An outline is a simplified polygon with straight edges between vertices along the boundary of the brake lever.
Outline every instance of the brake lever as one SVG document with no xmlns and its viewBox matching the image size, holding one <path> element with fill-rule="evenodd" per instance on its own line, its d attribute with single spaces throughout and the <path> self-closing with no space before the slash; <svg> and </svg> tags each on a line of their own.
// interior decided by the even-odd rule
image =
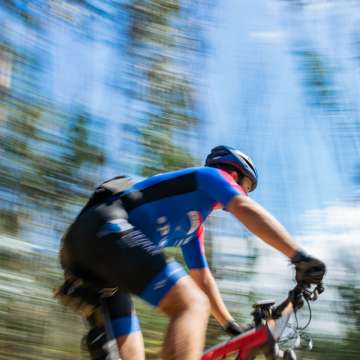
<svg viewBox="0 0 360 360">
<path fill-rule="evenodd" d="M 321 293 L 323 293 L 325 289 L 324 288 L 324 287 L 321 282 L 320 284 L 317 285 L 314 290 L 307 289 L 303 290 L 303 295 L 306 300 L 311 301 L 316 301 Z"/>
<path fill-rule="evenodd" d="M 325 291 L 325 289 L 322 283 L 318 284 L 316 288 L 318 292 L 319 295 Z"/>
</svg>

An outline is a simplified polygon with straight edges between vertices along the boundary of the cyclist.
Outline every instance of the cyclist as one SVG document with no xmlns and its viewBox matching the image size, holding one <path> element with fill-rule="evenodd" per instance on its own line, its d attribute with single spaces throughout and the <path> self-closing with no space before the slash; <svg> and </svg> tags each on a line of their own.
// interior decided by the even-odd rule
<svg viewBox="0 0 360 360">
<path fill-rule="evenodd" d="M 117 341 L 122 360 L 144 360 L 144 346 L 138 320 L 131 301 L 130 294 L 136 295 L 159 309 L 170 318 L 162 353 L 162 359 L 196 360 L 200 358 L 203 349 L 209 311 L 228 333 L 235 335 L 242 333 L 243 327 L 236 323 L 224 304 L 213 276 L 208 267 L 204 250 L 204 221 L 213 210 L 224 208 L 233 215 L 253 233 L 289 258 L 296 268 L 296 278 L 297 282 L 320 283 L 325 273 L 325 263 L 304 253 L 293 240 L 283 226 L 263 208 L 246 195 L 257 187 L 258 177 L 256 169 L 250 158 L 238 150 L 228 146 L 221 145 L 212 149 L 205 162 L 205 166 L 185 169 L 153 176 L 130 186 L 126 184 L 126 179 L 116 178 L 105 183 L 100 186 L 68 230 L 63 239 L 62 263 L 66 270 L 72 274 L 56 294 L 68 304 L 68 297 L 77 293 L 86 298 L 87 290 L 74 280 L 73 275 L 99 287 L 115 289 L 113 294 L 105 299 L 110 314 L 112 330 Z M 104 342 L 97 325 L 88 333 L 87 342 L 93 359 L 106 359 L 101 347 Z M 169 246 L 180 246 L 189 271 L 189 276 L 178 263 L 164 255 L 162 248 Z"/>
</svg>

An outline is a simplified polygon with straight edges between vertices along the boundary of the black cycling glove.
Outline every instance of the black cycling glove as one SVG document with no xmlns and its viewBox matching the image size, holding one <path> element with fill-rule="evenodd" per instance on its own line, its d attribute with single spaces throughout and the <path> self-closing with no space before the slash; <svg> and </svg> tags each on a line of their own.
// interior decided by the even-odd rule
<svg viewBox="0 0 360 360">
<path fill-rule="evenodd" d="M 295 266 L 296 274 L 296 279 L 297 283 L 302 284 L 310 285 L 311 284 L 320 284 L 326 272 L 326 266 L 322 261 L 307 254 L 304 251 L 300 250 L 291 258 L 291 263 Z"/>
<path fill-rule="evenodd" d="M 223 328 L 225 332 L 226 332 L 230 335 L 237 336 L 235 335 L 239 335 L 245 332 L 246 331 L 246 327 L 237 323 L 235 320 L 230 320 L 225 324 Z"/>
</svg>

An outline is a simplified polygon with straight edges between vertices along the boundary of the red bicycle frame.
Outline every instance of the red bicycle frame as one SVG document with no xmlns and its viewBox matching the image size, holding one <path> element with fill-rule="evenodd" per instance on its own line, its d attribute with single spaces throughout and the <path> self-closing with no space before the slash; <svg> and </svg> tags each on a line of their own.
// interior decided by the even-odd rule
<svg viewBox="0 0 360 360">
<path fill-rule="evenodd" d="M 227 355 L 237 354 L 236 360 L 247 360 L 252 359 L 254 355 L 260 351 L 269 355 L 271 354 L 270 359 L 283 359 L 284 353 L 279 349 L 275 347 L 276 342 L 280 339 L 296 306 L 289 298 L 281 306 L 281 316 L 275 320 L 270 318 L 264 325 L 257 327 L 227 341 L 213 347 L 206 351 L 200 360 L 217 360 L 224 359 Z"/>
<path fill-rule="evenodd" d="M 206 351 L 200 360 L 213 360 L 222 359 L 226 356 L 237 353 L 236 360 L 245 360 L 249 358 L 253 353 L 257 351 L 264 346 L 268 345 L 270 340 L 272 343 L 272 338 L 268 328 L 266 326 L 262 326 L 262 327 L 255 329 L 249 331 L 243 334 L 233 338 L 231 340 L 215 346 Z"/>
</svg>

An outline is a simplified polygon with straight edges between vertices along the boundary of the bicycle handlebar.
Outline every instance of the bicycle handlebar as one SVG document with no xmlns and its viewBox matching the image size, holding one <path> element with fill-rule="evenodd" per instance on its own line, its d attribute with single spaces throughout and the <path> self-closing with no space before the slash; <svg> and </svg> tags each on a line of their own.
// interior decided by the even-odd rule
<svg viewBox="0 0 360 360">
<path fill-rule="evenodd" d="M 292 314 L 302 307 L 305 300 L 308 304 L 310 309 L 309 301 L 316 301 L 318 297 L 324 290 L 323 284 L 318 284 L 313 290 L 307 285 L 296 285 L 289 293 L 287 298 L 283 302 L 276 306 L 273 304 L 268 303 L 265 309 L 263 304 L 260 308 L 260 312 L 262 311 L 262 322 L 258 322 L 261 317 L 259 311 L 259 307 L 255 305 L 255 311 L 258 311 L 257 316 L 258 324 L 265 324 L 269 330 L 269 331 L 274 342 L 274 345 L 269 353 L 265 355 L 268 360 L 286 359 L 291 360 L 296 360 L 296 354 L 292 349 L 286 350 L 284 353 L 277 344 L 287 325 Z"/>
<path fill-rule="evenodd" d="M 312 291 L 308 285 L 296 285 L 293 289 L 289 291 L 288 296 L 285 300 L 278 305 L 275 305 L 275 301 L 271 300 L 258 302 L 253 306 L 254 310 L 252 313 L 254 320 L 255 326 L 265 325 L 264 321 L 272 320 L 276 320 L 282 316 L 286 308 L 291 304 L 292 310 L 295 311 L 301 308 L 304 303 L 303 298 L 307 301 L 313 301 L 317 300 L 319 295 L 324 291 L 322 284 L 318 284 Z"/>
<path fill-rule="evenodd" d="M 289 292 L 287 298 L 277 306 L 274 301 L 265 301 L 259 302 L 254 305 L 254 310 L 252 313 L 254 319 L 255 327 L 250 328 L 244 333 L 234 337 L 227 341 L 217 345 L 207 350 L 201 359 L 204 360 L 217 360 L 224 359 L 227 355 L 235 353 L 237 354 L 236 360 L 253 360 L 258 352 L 263 353 L 267 360 L 296 360 L 295 352 L 292 349 L 284 351 L 280 350 L 278 343 L 287 325 L 291 315 L 303 306 L 304 298 L 307 302 L 315 301 L 320 293 L 324 290 L 321 284 L 312 290 L 308 285 L 298 285 Z"/>
</svg>

